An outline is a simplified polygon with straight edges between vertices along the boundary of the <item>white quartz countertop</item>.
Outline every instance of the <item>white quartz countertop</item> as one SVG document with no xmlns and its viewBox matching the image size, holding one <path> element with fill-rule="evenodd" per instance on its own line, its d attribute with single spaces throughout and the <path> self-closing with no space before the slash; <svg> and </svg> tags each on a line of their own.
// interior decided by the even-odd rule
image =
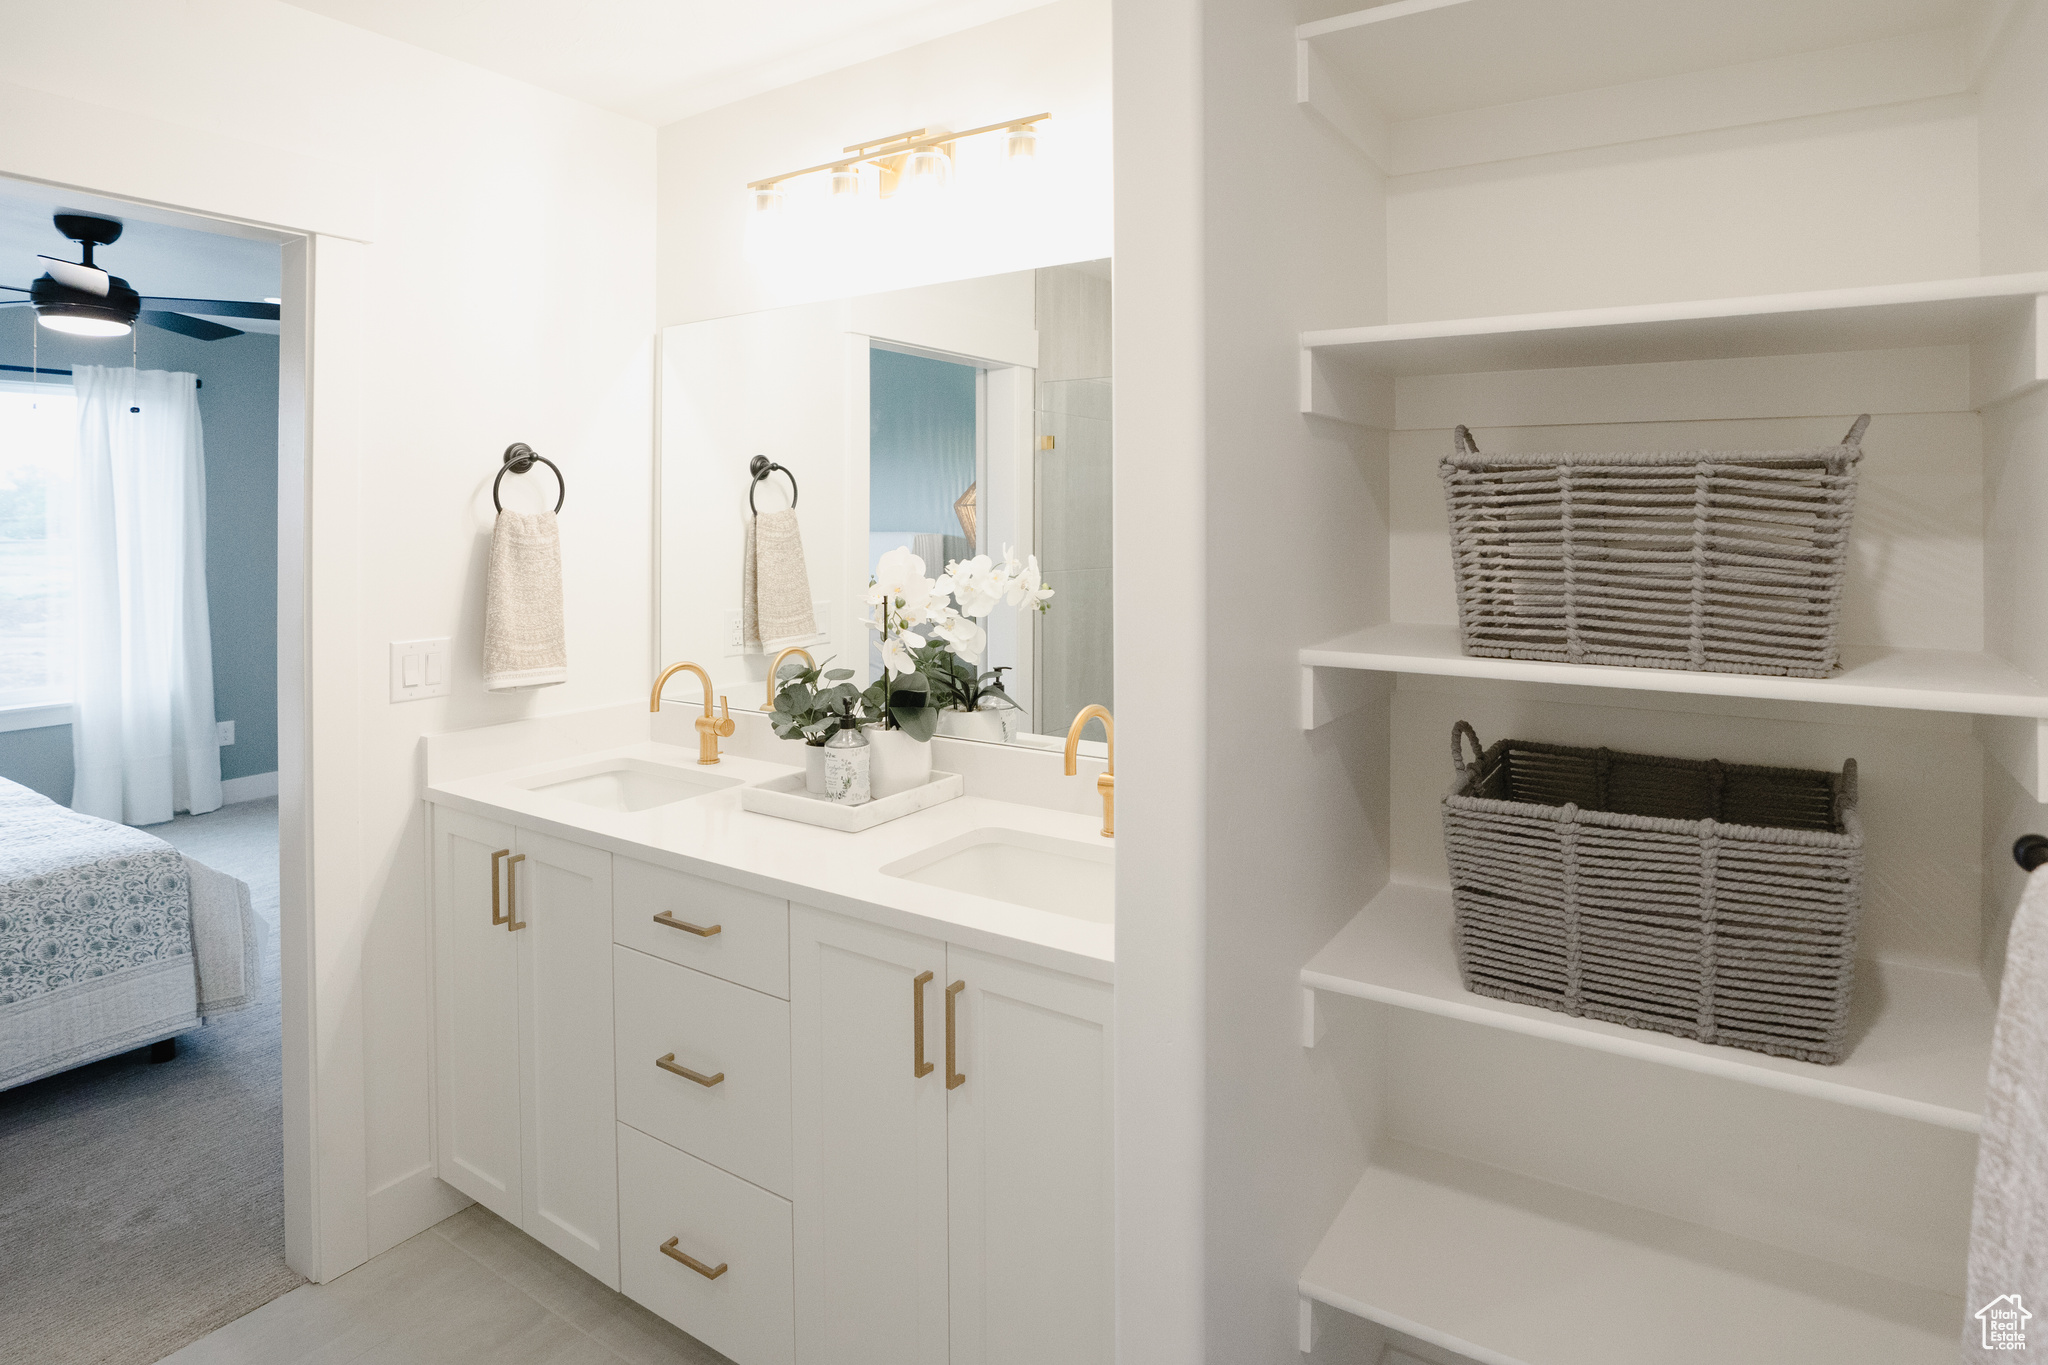
<svg viewBox="0 0 2048 1365">
<path fill-rule="evenodd" d="M 743 810 L 738 786 L 639 812 L 610 811 L 524 788 L 520 783 L 553 771 L 627 757 L 756 784 L 797 771 L 794 767 L 728 754 L 716 766 L 698 767 L 694 749 L 644 741 L 492 773 L 430 783 L 427 800 L 740 887 L 1102 981 L 1112 980 L 1114 926 L 885 875 L 880 868 L 962 834 L 994 827 L 1101 845 L 1100 818 L 977 796 L 965 796 L 853 834 Z"/>
</svg>

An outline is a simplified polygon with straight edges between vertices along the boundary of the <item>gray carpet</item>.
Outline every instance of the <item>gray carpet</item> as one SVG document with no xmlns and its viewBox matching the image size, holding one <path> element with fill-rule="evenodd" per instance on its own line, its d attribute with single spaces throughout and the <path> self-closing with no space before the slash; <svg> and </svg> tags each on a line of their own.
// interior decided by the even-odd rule
<svg viewBox="0 0 2048 1365">
<path fill-rule="evenodd" d="M 147 1365 L 303 1283 L 284 1263 L 281 1151 L 281 1044 L 278 981 L 277 801 L 243 803 L 150 828 L 183 851 L 250 884 L 256 914 L 268 923 L 264 1003 L 180 1038 L 175 1061 L 151 1066 L 143 1049 L 0 1093 L 0 1365 Z"/>
</svg>

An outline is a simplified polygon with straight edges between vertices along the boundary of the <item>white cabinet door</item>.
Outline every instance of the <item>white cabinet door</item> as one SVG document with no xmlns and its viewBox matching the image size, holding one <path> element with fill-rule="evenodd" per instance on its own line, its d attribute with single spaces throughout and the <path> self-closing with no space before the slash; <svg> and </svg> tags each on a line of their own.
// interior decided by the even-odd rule
<svg viewBox="0 0 2048 1365">
<path fill-rule="evenodd" d="M 1109 1365 L 1113 1361 L 1111 1051 L 1110 986 L 949 945 L 947 984 L 965 983 L 953 998 L 950 1039 L 959 1081 L 948 1093 L 951 1338 L 951 1365 Z"/>
<path fill-rule="evenodd" d="M 943 942 L 792 905 L 790 984 L 794 1129 L 793 1185 L 796 1234 L 797 1359 L 803 1365 L 946 1365 L 948 1358 L 946 1231 L 946 1095 L 943 1071 Z M 914 1022 L 922 993 L 924 1074 L 918 1074 Z"/>
<path fill-rule="evenodd" d="M 521 829 L 517 836 L 516 894 L 508 907 L 517 916 L 511 935 L 518 945 L 521 1100 L 523 1143 L 523 1230 L 613 1289 L 619 1284 L 612 986 L 612 882 L 610 854 Z"/>
<path fill-rule="evenodd" d="M 520 1037 L 516 938 L 504 926 L 505 863 L 515 849 L 511 825 L 438 806 L 431 808 L 436 1010 L 436 1143 L 438 1177 L 516 1225 L 523 1219 L 520 1096 Z"/>
</svg>

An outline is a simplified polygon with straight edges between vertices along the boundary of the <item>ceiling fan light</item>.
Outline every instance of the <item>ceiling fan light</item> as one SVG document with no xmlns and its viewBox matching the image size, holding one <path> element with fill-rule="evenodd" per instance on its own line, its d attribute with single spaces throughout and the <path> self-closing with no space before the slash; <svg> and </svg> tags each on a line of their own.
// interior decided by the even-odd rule
<svg viewBox="0 0 2048 1365">
<path fill-rule="evenodd" d="M 65 334 L 93 338 L 108 338 L 126 335 L 131 331 L 131 323 L 101 314 L 97 315 L 80 310 L 64 311 L 38 311 L 38 321 L 40 325 Z"/>
</svg>

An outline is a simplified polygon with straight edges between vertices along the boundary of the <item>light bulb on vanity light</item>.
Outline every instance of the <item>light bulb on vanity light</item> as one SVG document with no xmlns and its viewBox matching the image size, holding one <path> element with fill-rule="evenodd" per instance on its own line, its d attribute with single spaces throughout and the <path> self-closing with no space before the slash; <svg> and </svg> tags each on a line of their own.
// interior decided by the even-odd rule
<svg viewBox="0 0 2048 1365">
<path fill-rule="evenodd" d="M 1034 162 L 1037 148 L 1037 130 L 1033 124 L 1006 129 L 1003 138 L 1003 158 L 1014 168 Z"/>
<path fill-rule="evenodd" d="M 943 192 L 951 183 L 953 168 L 952 157 L 944 150 L 936 145 L 915 149 L 907 157 L 899 184 L 898 193 L 923 198 Z"/>
</svg>

